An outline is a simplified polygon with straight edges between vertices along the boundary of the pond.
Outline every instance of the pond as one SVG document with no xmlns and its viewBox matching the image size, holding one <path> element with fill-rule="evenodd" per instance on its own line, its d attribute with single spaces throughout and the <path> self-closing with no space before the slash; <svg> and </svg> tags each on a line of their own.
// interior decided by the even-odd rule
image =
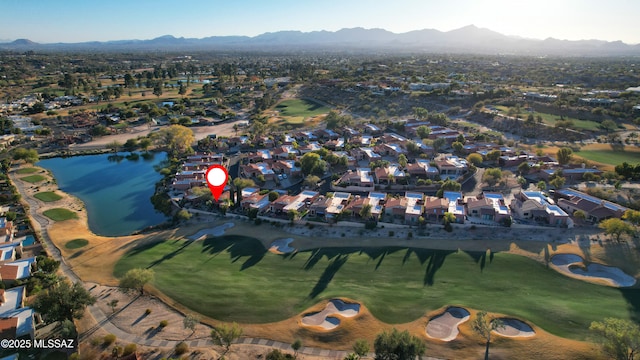
<svg viewBox="0 0 640 360">
<path fill-rule="evenodd" d="M 165 215 L 156 211 L 150 201 L 155 189 L 155 183 L 160 180 L 162 176 L 154 170 L 154 166 L 166 160 L 166 153 L 150 153 L 149 156 L 131 157 L 126 158 L 122 156 L 116 157 L 112 154 L 89 155 L 64 158 L 54 158 L 42 160 L 36 164 L 52 172 L 61 190 L 77 197 L 84 202 L 87 212 L 89 229 L 97 234 L 107 236 L 117 236 L 126 235 L 149 226 L 159 224 L 166 220 Z"/>
</svg>

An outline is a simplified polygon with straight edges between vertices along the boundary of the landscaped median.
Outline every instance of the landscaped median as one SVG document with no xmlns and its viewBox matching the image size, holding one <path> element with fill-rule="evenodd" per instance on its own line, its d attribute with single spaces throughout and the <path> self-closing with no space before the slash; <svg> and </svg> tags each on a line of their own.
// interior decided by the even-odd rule
<svg viewBox="0 0 640 360">
<path fill-rule="evenodd" d="M 50 209 L 43 212 L 44 215 L 52 220 L 57 221 L 63 221 L 73 219 L 77 219 L 78 215 L 74 212 L 70 210 L 62 208 L 52 208 L 54 209 Z"/>
</svg>

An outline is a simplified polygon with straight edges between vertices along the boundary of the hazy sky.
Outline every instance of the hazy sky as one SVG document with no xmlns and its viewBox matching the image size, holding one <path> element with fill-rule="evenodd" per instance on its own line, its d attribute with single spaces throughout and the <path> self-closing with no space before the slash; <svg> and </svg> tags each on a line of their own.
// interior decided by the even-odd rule
<svg viewBox="0 0 640 360">
<path fill-rule="evenodd" d="M 315 31 L 320 30 L 333 31 L 350 27 L 381 28 L 397 33 L 430 28 L 446 31 L 472 24 L 505 34 L 540 39 L 550 37 L 573 40 L 585 39 L 618 40 L 633 44 L 640 43 L 640 1 L 634 0 L 436 0 L 250 0 L 0 0 L 0 40 L 24 38 L 43 43 L 119 40 L 126 39 L 149 39 L 169 34 L 179 37 L 200 37 L 230 35 L 244 35 L 253 36 L 266 32 L 285 30 Z"/>
</svg>

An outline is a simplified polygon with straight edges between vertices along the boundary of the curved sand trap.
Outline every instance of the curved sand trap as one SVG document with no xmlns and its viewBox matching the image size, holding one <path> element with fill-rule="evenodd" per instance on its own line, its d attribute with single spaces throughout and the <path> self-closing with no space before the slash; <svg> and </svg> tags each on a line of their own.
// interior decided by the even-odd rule
<svg viewBox="0 0 640 360">
<path fill-rule="evenodd" d="M 187 238 L 193 240 L 198 240 L 206 237 L 210 235 L 215 237 L 224 235 L 226 229 L 234 227 L 235 223 L 229 222 L 213 228 L 203 229 L 192 235 Z"/>
<path fill-rule="evenodd" d="M 302 324 L 308 326 L 319 326 L 327 330 L 334 329 L 340 325 L 340 319 L 332 315 L 339 315 L 343 317 L 355 317 L 359 312 L 360 308 L 360 304 L 354 303 L 347 303 L 338 299 L 334 299 L 329 301 L 322 311 L 305 315 L 302 319 Z"/>
<path fill-rule="evenodd" d="M 612 286 L 619 287 L 624 287 L 633 286 L 636 282 L 635 278 L 625 273 L 620 268 L 594 263 L 587 265 L 585 270 L 583 266 L 584 262 L 583 258 L 577 255 L 571 254 L 556 254 L 551 259 L 551 263 L 556 266 L 561 273 L 569 273 L 577 277 L 587 281 L 591 278 L 596 278 L 608 281 Z"/>
<path fill-rule="evenodd" d="M 270 246 L 269 251 L 270 251 L 277 254 L 286 254 L 291 253 L 297 250 L 297 249 L 289 246 L 289 244 L 294 241 L 293 240 L 292 238 L 286 238 L 282 239 L 278 239 L 272 242 Z"/>
<path fill-rule="evenodd" d="M 459 333 L 458 326 L 469 319 L 470 313 L 466 309 L 458 307 L 450 307 L 445 310 L 445 312 L 432 318 L 428 323 L 426 327 L 426 332 L 429 337 L 445 341 L 451 341 L 455 339 Z"/>
<path fill-rule="evenodd" d="M 501 318 L 500 320 L 502 321 L 504 326 L 498 328 L 494 331 L 502 336 L 509 337 L 531 337 L 535 335 L 535 332 L 529 325 L 522 321 L 516 319 L 510 318 Z"/>
</svg>

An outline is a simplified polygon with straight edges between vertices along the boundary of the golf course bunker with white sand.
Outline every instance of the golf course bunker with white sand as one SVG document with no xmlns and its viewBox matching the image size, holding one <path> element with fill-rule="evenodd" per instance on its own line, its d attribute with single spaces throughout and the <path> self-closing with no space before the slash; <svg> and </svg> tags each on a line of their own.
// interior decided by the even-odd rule
<svg viewBox="0 0 640 360">
<path fill-rule="evenodd" d="M 326 330 L 332 330 L 340 325 L 340 319 L 333 315 L 339 315 L 343 317 L 354 317 L 360 312 L 360 304 L 354 303 L 348 303 L 338 299 L 331 299 L 322 311 L 305 315 L 302 319 L 302 324 L 308 326 L 319 326 Z"/>
<path fill-rule="evenodd" d="M 627 274 L 618 268 L 595 263 L 588 264 L 585 269 L 583 258 L 577 255 L 571 254 L 558 254 L 551 257 L 551 262 L 559 272 L 566 274 L 570 274 L 582 280 L 588 281 L 595 278 L 607 281 L 611 286 L 618 287 L 628 287 L 633 286 L 636 282 L 635 278 Z"/>
<path fill-rule="evenodd" d="M 535 336 L 535 332 L 531 326 L 520 320 L 511 318 L 500 318 L 499 320 L 503 322 L 503 326 L 496 328 L 495 332 L 502 336 L 507 337 L 530 337 Z"/>
<path fill-rule="evenodd" d="M 211 236 L 218 237 L 224 235 L 226 229 L 232 228 L 236 225 L 231 222 L 229 222 L 213 228 L 203 229 L 192 235 L 187 238 L 193 240 L 198 240 L 208 237 L 206 236 Z"/>
<path fill-rule="evenodd" d="M 471 314 L 466 309 L 458 307 L 450 307 L 445 310 L 445 312 L 432 318 L 428 323 L 426 327 L 426 332 L 429 337 L 445 341 L 451 341 L 455 339 L 459 333 L 458 326 L 468 320 Z"/>
<path fill-rule="evenodd" d="M 297 249 L 289 246 L 293 240 L 292 238 L 285 238 L 283 239 L 278 239 L 274 241 L 270 244 L 269 250 L 273 253 L 280 254 L 288 254 L 296 251 Z"/>
</svg>

